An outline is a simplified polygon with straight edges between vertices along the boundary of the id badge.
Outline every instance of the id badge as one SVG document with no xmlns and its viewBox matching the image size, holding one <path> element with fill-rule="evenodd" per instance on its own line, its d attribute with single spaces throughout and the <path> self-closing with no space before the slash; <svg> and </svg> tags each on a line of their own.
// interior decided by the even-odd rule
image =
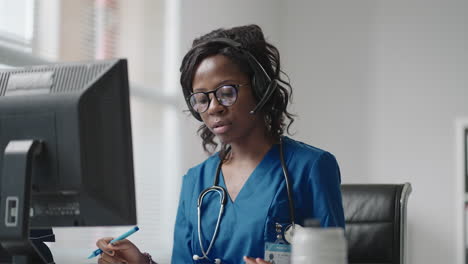
<svg viewBox="0 0 468 264">
<path fill-rule="evenodd" d="M 266 242 L 265 245 L 265 253 L 264 260 L 269 262 L 272 264 L 290 264 L 291 252 L 291 246 L 290 244 L 280 243 L 274 243 Z"/>
</svg>

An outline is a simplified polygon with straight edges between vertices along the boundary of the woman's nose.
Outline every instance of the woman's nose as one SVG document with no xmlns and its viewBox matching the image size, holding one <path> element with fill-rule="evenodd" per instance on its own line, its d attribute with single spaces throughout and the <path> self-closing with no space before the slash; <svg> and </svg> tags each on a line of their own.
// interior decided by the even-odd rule
<svg viewBox="0 0 468 264">
<path fill-rule="evenodd" d="M 209 115 L 210 114 L 218 114 L 224 112 L 226 108 L 224 105 L 220 104 L 218 100 L 214 94 L 210 94 L 210 103 L 207 111 Z"/>
</svg>

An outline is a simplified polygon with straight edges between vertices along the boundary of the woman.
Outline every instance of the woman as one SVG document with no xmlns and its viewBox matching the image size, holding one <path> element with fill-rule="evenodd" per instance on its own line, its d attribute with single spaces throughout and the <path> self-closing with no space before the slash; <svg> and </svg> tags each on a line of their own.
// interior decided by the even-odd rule
<svg viewBox="0 0 468 264">
<path fill-rule="evenodd" d="M 294 120 L 287 107 L 291 91 L 289 83 L 281 78 L 279 51 L 265 40 L 262 30 L 256 24 L 228 29 L 218 29 L 194 40 L 192 49 L 184 57 L 181 68 L 181 84 L 188 106 L 194 117 L 203 122 L 199 130 L 205 151 L 212 153 L 219 150 L 205 161 L 187 172 L 183 181 L 175 227 L 172 263 L 270 263 L 262 259 L 275 259 L 275 264 L 288 257 L 291 226 L 302 225 L 306 219 L 317 219 L 322 226 L 345 226 L 341 198 L 339 168 L 333 154 L 283 136 L 284 132 Z M 99 263 L 127 262 L 132 263 L 151 263 L 149 254 L 142 253 L 127 239 L 112 245 L 107 245 L 112 238 L 98 240 L 97 245 L 107 253 L 102 254 Z M 221 199 L 224 191 L 226 203 L 221 207 Z M 275 251 L 280 244 L 285 250 Z M 202 208 L 197 212 L 197 204 Z"/>
</svg>

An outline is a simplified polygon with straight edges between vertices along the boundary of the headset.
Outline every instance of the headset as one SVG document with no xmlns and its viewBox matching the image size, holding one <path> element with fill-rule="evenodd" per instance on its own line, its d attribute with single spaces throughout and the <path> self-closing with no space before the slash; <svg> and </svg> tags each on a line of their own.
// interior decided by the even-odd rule
<svg viewBox="0 0 468 264">
<path fill-rule="evenodd" d="M 248 64 L 253 70 L 254 74 L 252 80 L 252 84 L 254 95 L 258 101 L 257 105 L 250 112 L 250 114 L 254 114 L 260 110 L 268 101 L 278 87 L 278 79 L 270 77 L 265 69 L 253 54 L 243 47 L 242 44 L 234 40 L 227 38 L 214 38 L 200 43 L 196 45 L 185 55 L 188 56 L 197 49 L 203 46 L 215 44 L 223 44 L 226 46 L 234 49 L 247 58 Z M 202 121 L 200 114 L 193 109 L 189 101 L 190 91 L 186 89 L 183 89 L 184 97 L 191 113 L 197 120 Z"/>
</svg>

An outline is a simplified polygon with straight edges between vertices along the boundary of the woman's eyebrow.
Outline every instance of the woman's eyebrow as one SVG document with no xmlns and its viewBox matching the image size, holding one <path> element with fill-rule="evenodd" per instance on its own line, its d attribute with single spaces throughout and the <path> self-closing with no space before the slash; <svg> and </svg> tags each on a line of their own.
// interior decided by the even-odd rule
<svg viewBox="0 0 468 264">
<path fill-rule="evenodd" d="M 200 92 L 204 92 L 208 90 L 205 88 L 194 88 L 193 91 L 193 93 Z"/>
<path fill-rule="evenodd" d="M 213 90 L 223 85 L 230 84 L 238 84 L 241 82 L 233 79 L 225 79 L 227 80 L 220 81 L 212 90 Z M 193 90 L 194 94 L 196 92 L 205 92 L 211 90 L 209 89 L 202 87 L 196 87 L 198 88 L 194 88 Z"/>
<path fill-rule="evenodd" d="M 236 84 L 240 83 L 240 82 L 233 79 L 226 79 L 228 80 L 224 80 L 220 82 L 219 82 L 217 87 L 227 84 Z"/>
</svg>

